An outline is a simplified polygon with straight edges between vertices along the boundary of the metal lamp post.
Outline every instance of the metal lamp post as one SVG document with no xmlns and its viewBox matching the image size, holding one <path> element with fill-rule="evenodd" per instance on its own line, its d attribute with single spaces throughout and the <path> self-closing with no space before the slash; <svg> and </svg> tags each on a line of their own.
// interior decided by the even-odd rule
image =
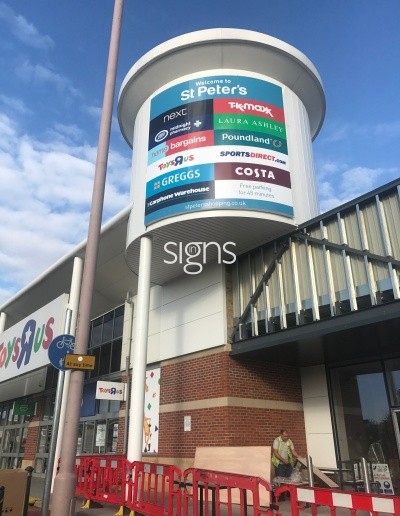
<svg viewBox="0 0 400 516">
<path fill-rule="evenodd" d="M 91 309 L 102 217 L 112 116 L 121 28 L 122 22 L 123 0 L 115 0 L 104 93 L 93 188 L 91 209 L 79 307 L 79 318 L 76 336 L 75 353 L 85 355 L 88 347 Z M 64 428 L 64 435 L 61 448 L 61 461 L 59 474 L 55 478 L 53 496 L 51 506 L 52 512 L 58 516 L 69 516 L 75 513 L 75 487 L 76 481 L 74 472 L 84 377 L 84 371 L 75 370 L 71 372 L 68 400 L 68 408 Z"/>
</svg>

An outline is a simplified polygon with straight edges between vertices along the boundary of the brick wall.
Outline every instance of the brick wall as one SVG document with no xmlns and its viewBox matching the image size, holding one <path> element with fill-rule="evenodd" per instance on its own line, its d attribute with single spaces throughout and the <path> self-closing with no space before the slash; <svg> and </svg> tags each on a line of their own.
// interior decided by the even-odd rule
<svg viewBox="0 0 400 516">
<path fill-rule="evenodd" d="M 125 423 L 125 415 L 123 416 L 120 415 L 118 419 L 118 434 L 117 449 L 116 453 L 119 454 L 123 454 L 124 452 L 124 443 Z M 125 403 L 124 401 L 121 405 L 123 405 L 124 410 L 126 410 Z M 121 409 L 122 411 L 122 406 Z"/>
<path fill-rule="evenodd" d="M 37 444 L 39 433 L 39 426 L 38 425 L 34 426 L 29 426 L 28 429 L 27 437 L 25 445 L 25 449 L 23 459 L 25 461 L 34 461 L 36 454 L 37 448 Z"/>
<path fill-rule="evenodd" d="M 288 365 L 267 363 L 259 358 L 232 359 L 227 350 L 212 354 L 199 354 L 189 358 L 183 357 L 162 365 L 161 373 L 159 455 L 171 458 L 194 457 L 196 446 L 260 446 L 271 445 L 281 428 L 287 428 L 299 453 L 306 454 L 306 445 L 300 376 L 298 369 Z M 191 415 L 191 431 L 184 432 L 184 415 Z M 172 408 L 175 403 L 185 403 L 188 408 L 184 410 Z M 164 405 L 169 405 L 167 411 L 162 410 Z"/>
<path fill-rule="evenodd" d="M 36 404 L 36 411 L 35 415 L 31 416 L 29 422 L 27 435 L 26 439 L 23 459 L 24 463 L 30 463 L 29 465 L 33 464 L 36 455 L 39 435 L 40 428 L 38 423 L 41 421 L 43 410 L 43 397 L 33 399 Z"/>
</svg>

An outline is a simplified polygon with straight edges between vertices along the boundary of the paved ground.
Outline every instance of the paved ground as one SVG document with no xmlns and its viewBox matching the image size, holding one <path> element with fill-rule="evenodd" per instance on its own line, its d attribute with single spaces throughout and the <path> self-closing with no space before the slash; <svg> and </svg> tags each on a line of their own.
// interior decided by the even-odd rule
<svg viewBox="0 0 400 516">
<path fill-rule="evenodd" d="M 120 507 L 118 506 L 104 504 L 104 506 L 95 508 L 95 507 L 88 509 L 82 509 L 83 499 L 77 499 L 75 516 L 80 516 L 109 516 L 114 515 L 119 511 Z M 38 498 L 41 500 L 43 497 L 43 491 L 44 481 L 42 478 L 32 477 L 30 495 Z M 292 512 L 291 513 L 290 501 L 279 502 L 279 512 L 284 516 L 291 516 Z M 28 516 L 39 516 L 41 513 L 40 501 L 35 504 L 35 507 L 30 507 L 28 511 Z M 330 509 L 318 506 L 318 516 L 331 515 Z M 336 512 L 336 516 L 349 516 L 350 513 L 348 509 L 338 509 Z M 302 516 L 306 516 L 311 515 L 311 509 L 309 508 L 301 511 Z M 368 516 L 371 514 L 365 511 L 358 511 L 356 516 Z M 234 516 L 238 516 L 240 513 L 239 507 L 235 506 L 233 513 Z M 130 511 L 125 508 L 124 514 L 129 515 Z M 49 514 L 53 516 L 58 516 L 50 510 Z M 249 515 L 252 515 L 251 511 L 249 511 Z M 50 509 L 51 507 L 51 499 L 50 501 Z"/>
</svg>

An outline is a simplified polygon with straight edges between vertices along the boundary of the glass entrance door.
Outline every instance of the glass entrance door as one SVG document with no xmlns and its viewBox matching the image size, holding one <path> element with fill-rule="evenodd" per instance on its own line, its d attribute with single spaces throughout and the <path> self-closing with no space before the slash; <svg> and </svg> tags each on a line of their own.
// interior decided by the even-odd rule
<svg viewBox="0 0 400 516">
<path fill-rule="evenodd" d="M 334 405 L 337 443 L 340 461 L 359 461 L 362 457 L 371 462 L 374 469 L 374 476 L 382 485 L 381 492 L 388 494 L 393 494 L 393 489 L 397 495 L 400 491 L 399 451 L 400 447 L 400 408 L 392 408 L 385 378 L 385 371 L 383 362 L 372 362 L 363 364 L 357 364 L 331 369 L 331 383 Z M 391 493 L 386 485 L 389 478 L 393 486 Z"/>
<path fill-rule="evenodd" d="M 400 457 L 400 409 L 395 409 L 393 410 L 392 411 L 392 415 L 395 432 L 395 434 L 397 445 L 399 455 Z"/>
</svg>

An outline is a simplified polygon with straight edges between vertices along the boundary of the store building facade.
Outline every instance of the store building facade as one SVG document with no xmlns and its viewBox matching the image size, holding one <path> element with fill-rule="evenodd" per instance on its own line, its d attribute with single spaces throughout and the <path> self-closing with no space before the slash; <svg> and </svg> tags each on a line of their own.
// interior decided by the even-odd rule
<svg viewBox="0 0 400 516">
<path fill-rule="evenodd" d="M 399 219 L 399 180 L 318 217 L 311 145 L 323 121 L 325 107 L 322 86 L 317 71 L 304 55 L 281 41 L 247 31 L 220 29 L 186 35 L 157 47 L 138 62 L 127 75 L 120 92 L 119 115 L 122 133 L 134 150 L 132 188 L 133 203 L 102 228 L 92 309 L 89 350 L 96 358 L 95 369 L 86 373 L 77 453 L 125 453 L 130 438 L 129 397 L 134 353 L 140 240 L 144 236 L 153 240 L 145 396 L 143 455 L 148 460 L 191 466 L 197 446 L 242 446 L 270 444 L 282 426 L 288 428 L 300 454 L 310 453 L 316 466 L 334 467 L 342 460 L 364 457 L 389 467 L 393 488 L 399 489 L 400 354 L 397 343 L 400 256 Z M 35 466 L 35 474 L 44 475 L 50 439 L 58 370 L 47 362 L 46 351 L 52 336 L 62 334 L 75 262 L 84 258 L 84 242 L 0 308 L 0 468 Z M 125 400 L 99 396 L 99 381 L 127 384 Z"/>
</svg>

